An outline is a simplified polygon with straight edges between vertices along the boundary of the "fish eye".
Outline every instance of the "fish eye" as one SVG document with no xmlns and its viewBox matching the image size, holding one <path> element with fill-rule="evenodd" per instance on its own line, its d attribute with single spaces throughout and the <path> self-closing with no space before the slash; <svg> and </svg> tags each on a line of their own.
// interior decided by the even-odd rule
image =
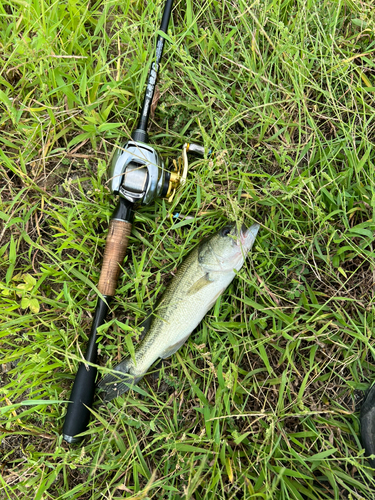
<svg viewBox="0 0 375 500">
<path fill-rule="evenodd" d="M 226 237 L 230 232 L 232 228 L 231 226 L 226 226 L 221 229 L 220 234 L 222 237 Z"/>
</svg>

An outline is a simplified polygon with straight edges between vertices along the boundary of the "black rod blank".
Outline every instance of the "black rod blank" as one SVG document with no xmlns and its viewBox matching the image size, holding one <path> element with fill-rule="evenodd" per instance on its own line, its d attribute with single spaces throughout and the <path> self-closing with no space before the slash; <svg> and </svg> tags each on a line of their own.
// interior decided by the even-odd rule
<svg viewBox="0 0 375 500">
<path fill-rule="evenodd" d="M 137 127 L 132 134 L 132 139 L 139 142 L 148 143 L 148 137 L 147 130 L 151 107 L 155 91 L 157 78 L 164 47 L 165 39 L 162 35 L 158 35 L 156 43 L 156 50 L 155 61 L 152 62 L 150 71 L 149 73 L 141 111 Z M 167 0 L 166 3 L 160 27 L 160 31 L 166 33 L 167 31 L 173 4 L 173 0 Z"/>
</svg>

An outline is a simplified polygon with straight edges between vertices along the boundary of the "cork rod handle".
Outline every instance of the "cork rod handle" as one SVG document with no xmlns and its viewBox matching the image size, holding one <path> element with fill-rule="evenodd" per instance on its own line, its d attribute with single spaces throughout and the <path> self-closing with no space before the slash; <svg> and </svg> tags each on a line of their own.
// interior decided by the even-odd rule
<svg viewBox="0 0 375 500">
<path fill-rule="evenodd" d="M 122 220 L 111 220 L 109 227 L 104 254 L 102 268 L 99 281 L 98 288 L 102 295 L 110 297 L 114 296 L 115 294 L 117 283 L 123 261 L 126 254 L 129 236 L 131 232 L 132 225 L 130 222 Z"/>
</svg>

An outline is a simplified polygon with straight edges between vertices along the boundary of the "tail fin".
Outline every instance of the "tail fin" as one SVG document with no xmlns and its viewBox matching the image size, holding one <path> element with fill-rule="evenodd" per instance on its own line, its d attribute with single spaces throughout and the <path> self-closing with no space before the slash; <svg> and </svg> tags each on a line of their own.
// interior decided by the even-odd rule
<svg viewBox="0 0 375 500">
<path fill-rule="evenodd" d="M 137 377 L 129 373 L 129 371 L 133 365 L 131 358 L 129 357 L 116 366 L 115 367 L 113 373 L 108 374 L 99 382 L 98 387 L 105 392 L 102 396 L 105 401 L 109 401 L 121 395 L 129 390 L 134 385 L 138 383 L 143 376 Z"/>
</svg>

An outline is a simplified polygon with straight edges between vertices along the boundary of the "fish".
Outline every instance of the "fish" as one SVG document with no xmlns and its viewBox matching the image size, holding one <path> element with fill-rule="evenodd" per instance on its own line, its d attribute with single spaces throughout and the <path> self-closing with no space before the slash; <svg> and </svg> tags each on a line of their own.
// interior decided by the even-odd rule
<svg viewBox="0 0 375 500">
<path fill-rule="evenodd" d="M 227 224 L 219 232 L 204 240 L 190 252 L 178 269 L 171 282 L 165 290 L 153 316 L 149 329 L 144 337 L 135 348 L 133 357 L 128 356 L 99 382 L 98 387 L 104 392 L 102 396 L 104 401 L 109 401 L 123 394 L 133 385 L 138 383 L 157 359 L 165 359 L 171 357 L 186 341 L 192 332 L 232 281 L 242 266 L 248 253 L 253 245 L 260 226 L 255 224 L 248 228 L 243 225 L 239 230 L 236 224 Z"/>
</svg>

